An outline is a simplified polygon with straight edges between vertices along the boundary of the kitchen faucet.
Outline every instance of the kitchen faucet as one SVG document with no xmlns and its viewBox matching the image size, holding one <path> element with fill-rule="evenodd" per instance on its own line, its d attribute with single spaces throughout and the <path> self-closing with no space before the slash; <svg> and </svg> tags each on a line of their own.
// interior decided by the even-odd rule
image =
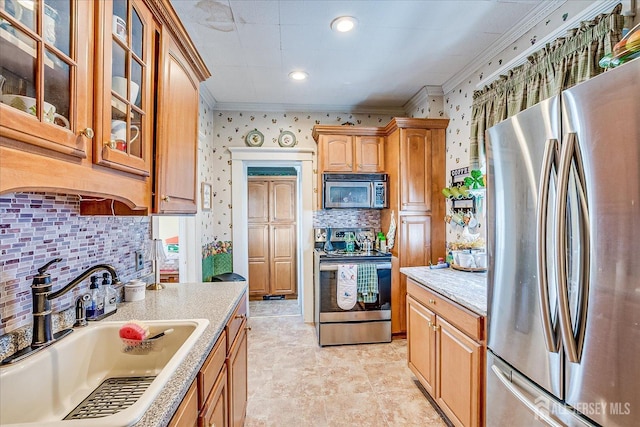
<svg viewBox="0 0 640 427">
<path fill-rule="evenodd" d="M 113 266 L 106 264 L 98 264 L 90 267 L 70 282 L 65 286 L 55 292 L 51 292 L 52 288 L 50 274 L 45 271 L 53 264 L 63 260 L 60 258 L 56 258 L 46 264 L 42 267 L 38 269 L 38 275 L 34 276 L 31 287 L 32 291 L 32 299 L 33 329 L 31 346 L 21 350 L 12 356 L 2 361 L 2 364 L 12 363 L 32 354 L 71 333 L 73 329 L 67 329 L 60 331 L 55 334 L 52 333 L 51 306 L 51 300 L 55 299 L 67 293 L 95 272 L 101 270 L 106 270 L 111 275 L 113 284 L 116 285 L 120 283 L 116 270 Z"/>
</svg>

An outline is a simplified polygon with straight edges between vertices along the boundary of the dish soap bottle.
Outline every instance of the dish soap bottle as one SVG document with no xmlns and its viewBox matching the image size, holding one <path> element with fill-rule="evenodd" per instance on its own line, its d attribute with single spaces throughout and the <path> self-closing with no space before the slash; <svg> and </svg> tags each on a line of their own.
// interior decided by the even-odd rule
<svg viewBox="0 0 640 427">
<path fill-rule="evenodd" d="M 102 293 L 99 288 L 98 276 L 91 276 L 90 292 L 91 298 L 90 302 L 87 307 L 86 312 L 86 316 L 88 320 L 96 320 L 100 316 L 104 314 L 104 297 Z"/>
<path fill-rule="evenodd" d="M 384 234 L 380 233 L 380 237 L 379 250 L 380 252 L 385 253 L 387 252 L 387 243 L 386 238 Z"/>
<path fill-rule="evenodd" d="M 105 315 L 114 313 L 117 308 L 117 295 L 115 290 L 112 286 L 110 274 L 105 272 L 103 275 L 102 286 L 102 290 L 104 294 L 104 313 Z"/>
</svg>

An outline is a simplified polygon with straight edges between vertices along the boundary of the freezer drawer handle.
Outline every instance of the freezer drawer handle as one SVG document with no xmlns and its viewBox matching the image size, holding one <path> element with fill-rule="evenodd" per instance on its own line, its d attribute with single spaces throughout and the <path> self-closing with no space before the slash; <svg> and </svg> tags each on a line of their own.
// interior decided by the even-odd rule
<svg viewBox="0 0 640 427">
<path fill-rule="evenodd" d="M 324 266 L 321 262 L 319 269 L 321 271 L 337 271 L 338 269 L 338 264 L 324 264 Z M 377 270 L 390 270 L 391 268 L 391 263 L 377 263 L 376 266 Z M 345 261 L 345 265 L 350 263 Z"/>
<path fill-rule="evenodd" d="M 546 348 L 550 352 L 557 353 L 559 349 L 558 335 L 552 317 L 549 300 L 549 288 L 547 268 L 547 218 L 550 180 L 553 166 L 557 171 L 558 151 L 558 142 L 555 138 L 547 140 L 543 157 L 543 166 L 540 177 L 540 187 L 538 196 L 537 211 L 536 215 L 537 219 L 537 259 L 539 299 L 540 310 Z"/>
<path fill-rule="evenodd" d="M 538 406 L 528 398 L 525 395 L 517 386 L 510 381 L 502 370 L 495 365 L 490 366 L 497 377 L 508 390 L 535 414 L 537 418 L 542 420 L 552 427 L 565 427 L 553 419 L 546 413 L 540 410 Z"/>
</svg>

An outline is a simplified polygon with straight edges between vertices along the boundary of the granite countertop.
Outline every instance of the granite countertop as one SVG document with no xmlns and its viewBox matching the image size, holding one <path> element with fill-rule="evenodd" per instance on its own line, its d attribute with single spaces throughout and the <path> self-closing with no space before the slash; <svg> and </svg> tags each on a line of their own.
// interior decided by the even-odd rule
<svg viewBox="0 0 640 427">
<path fill-rule="evenodd" d="M 186 357 L 144 415 L 134 426 L 139 427 L 147 427 L 166 426 L 170 420 L 224 328 L 234 308 L 247 288 L 246 282 L 222 282 L 210 283 L 166 283 L 166 289 L 159 291 L 147 291 L 145 300 L 133 302 L 125 302 L 118 305 L 117 312 L 105 320 L 158 320 L 203 318 L 209 320 L 209 324 Z"/>
<path fill-rule="evenodd" d="M 487 273 L 465 272 L 449 268 L 437 269 L 431 269 L 427 266 L 422 267 L 406 267 L 400 268 L 400 272 L 406 275 L 422 285 L 432 290 L 474 312 L 478 314 L 486 317 L 487 313 Z"/>
</svg>

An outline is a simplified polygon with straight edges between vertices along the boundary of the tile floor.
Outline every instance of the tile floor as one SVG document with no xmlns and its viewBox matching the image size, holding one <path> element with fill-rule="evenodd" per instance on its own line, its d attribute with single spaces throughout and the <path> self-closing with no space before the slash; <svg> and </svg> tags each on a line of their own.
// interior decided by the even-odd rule
<svg viewBox="0 0 640 427">
<path fill-rule="evenodd" d="M 303 427 L 312 426 L 381 426 L 398 426 L 445 427 L 446 425 L 416 385 L 412 374 L 406 365 L 406 340 L 395 340 L 389 344 L 377 344 L 327 347 L 321 348 L 317 344 L 314 326 L 303 323 L 295 301 L 251 301 L 250 308 L 248 347 L 248 405 L 245 426 Z"/>
</svg>

